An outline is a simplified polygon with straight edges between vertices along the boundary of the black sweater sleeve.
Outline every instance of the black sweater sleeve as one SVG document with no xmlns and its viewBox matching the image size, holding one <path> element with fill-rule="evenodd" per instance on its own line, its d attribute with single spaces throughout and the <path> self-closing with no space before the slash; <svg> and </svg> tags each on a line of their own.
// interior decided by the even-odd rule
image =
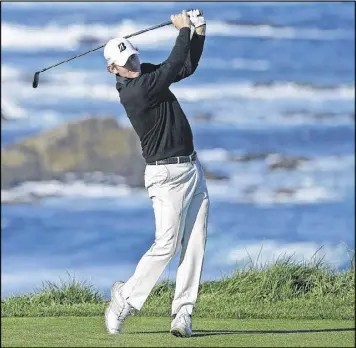
<svg viewBox="0 0 356 348">
<path fill-rule="evenodd" d="M 190 49 L 188 56 L 185 62 L 183 67 L 177 75 L 174 81 L 175 82 L 177 82 L 193 74 L 197 68 L 200 59 L 202 54 L 205 40 L 205 35 L 198 35 L 195 31 L 191 40 Z"/>
<path fill-rule="evenodd" d="M 168 59 L 163 63 L 155 70 L 150 73 L 146 74 L 145 79 L 145 84 L 148 90 L 148 93 L 153 95 L 160 92 L 163 89 L 167 88 L 175 81 L 177 76 L 182 69 L 187 59 L 190 47 L 190 28 L 185 27 L 179 30 L 179 34 L 176 40 L 175 46 L 174 46 Z"/>
</svg>

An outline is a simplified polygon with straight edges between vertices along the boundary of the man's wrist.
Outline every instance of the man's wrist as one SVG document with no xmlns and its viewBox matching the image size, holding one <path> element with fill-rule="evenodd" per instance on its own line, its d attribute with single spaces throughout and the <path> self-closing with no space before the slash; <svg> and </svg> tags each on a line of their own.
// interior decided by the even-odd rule
<svg viewBox="0 0 356 348">
<path fill-rule="evenodd" d="M 204 24 L 200 26 L 196 28 L 195 27 L 195 32 L 199 35 L 205 35 L 206 31 L 206 24 Z"/>
</svg>

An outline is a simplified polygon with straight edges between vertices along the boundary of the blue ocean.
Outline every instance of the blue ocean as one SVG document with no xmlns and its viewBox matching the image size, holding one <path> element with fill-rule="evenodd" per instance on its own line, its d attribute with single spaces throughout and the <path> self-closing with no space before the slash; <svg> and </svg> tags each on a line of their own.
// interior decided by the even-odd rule
<svg viewBox="0 0 356 348">
<path fill-rule="evenodd" d="M 284 255 L 292 255 L 299 262 L 319 257 L 338 270 L 348 266 L 354 250 L 355 92 L 355 17 L 353 3 L 256 3 L 252 2 L 178 3 L 113 3 L 68 2 L 58 3 L 2 3 L 1 44 L 1 87 L 2 109 L 9 121 L 2 122 L 2 146 L 86 116 L 106 117 L 114 115 L 123 126 L 130 126 L 115 89 L 115 78 L 106 71 L 106 63 L 100 50 L 43 73 L 38 89 L 32 89 L 33 72 L 103 44 L 111 38 L 126 35 L 169 20 L 170 15 L 186 8 L 202 8 L 207 22 L 207 36 L 203 55 L 195 75 L 171 87 L 190 121 L 199 158 L 205 168 L 229 178 L 225 180 L 207 180 L 211 203 L 206 254 L 202 280 L 217 279 L 252 260 L 264 265 Z M 2 240 L 2 264 L 1 285 L 2 297 L 29 292 L 41 286 L 42 281 L 66 279 L 68 273 L 80 280 L 86 280 L 105 294 L 114 280 L 126 280 L 133 272 L 138 261 L 154 241 L 154 222 L 151 202 L 145 190 L 121 185 L 114 186 L 76 181 L 70 182 L 26 182 L 17 187 L 2 191 L 1 230 Z M 177 31 L 172 27 L 164 27 L 133 38 L 141 53 L 141 60 L 158 64 L 167 58 L 174 44 Z M 35 203 L 20 203 L 13 198 L 33 193 L 43 198 Z M 162 279 L 174 279 L 178 260 L 177 256 L 162 275 Z M 297 159 L 297 165 L 277 167 L 281 159 Z"/>
</svg>

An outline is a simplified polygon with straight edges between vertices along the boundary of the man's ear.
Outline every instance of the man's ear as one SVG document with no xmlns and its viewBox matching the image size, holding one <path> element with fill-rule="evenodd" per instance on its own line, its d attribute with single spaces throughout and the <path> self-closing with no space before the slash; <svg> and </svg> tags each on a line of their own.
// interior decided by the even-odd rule
<svg viewBox="0 0 356 348">
<path fill-rule="evenodd" d="M 109 72 L 115 74 L 117 73 L 115 66 L 111 65 L 109 66 L 107 66 L 108 73 Z"/>
</svg>

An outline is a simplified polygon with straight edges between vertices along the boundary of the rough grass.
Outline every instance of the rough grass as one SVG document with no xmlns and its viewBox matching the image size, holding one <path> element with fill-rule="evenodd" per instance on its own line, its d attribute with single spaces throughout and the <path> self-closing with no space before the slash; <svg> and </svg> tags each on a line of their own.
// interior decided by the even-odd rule
<svg viewBox="0 0 356 348">
<path fill-rule="evenodd" d="M 309 262 L 294 262 L 291 257 L 282 257 L 271 265 L 257 265 L 252 262 L 242 269 L 236 269 L 231 275 L 223 277 L 219 280 L 203 282 L 200 287 L 199 299 L 193 316 L 202 318 L 295 319 L 334 319 L 355 320 L 355 273 L 354 262 L 344 271 L 335 270 L 324 264 L 322 260 L 313 260 Z M 96 291 L 92 286 L 69 277 L 69 281 L 61 281 L 57 284 L 50 282 L 45 282 L 42 288 L 29 295 L 11 296 L 2 300 L 1 313 L 2 317 L 49 316 L 92 316 L 103 315 L 106 302 L 103 295 Z M 152 316 L 161 317 L 170 315 L 170 308 L 174 293 L 174 283 L 170 281 L 163 281 L 156 285 L 138 316 Z"/>
</svg>

